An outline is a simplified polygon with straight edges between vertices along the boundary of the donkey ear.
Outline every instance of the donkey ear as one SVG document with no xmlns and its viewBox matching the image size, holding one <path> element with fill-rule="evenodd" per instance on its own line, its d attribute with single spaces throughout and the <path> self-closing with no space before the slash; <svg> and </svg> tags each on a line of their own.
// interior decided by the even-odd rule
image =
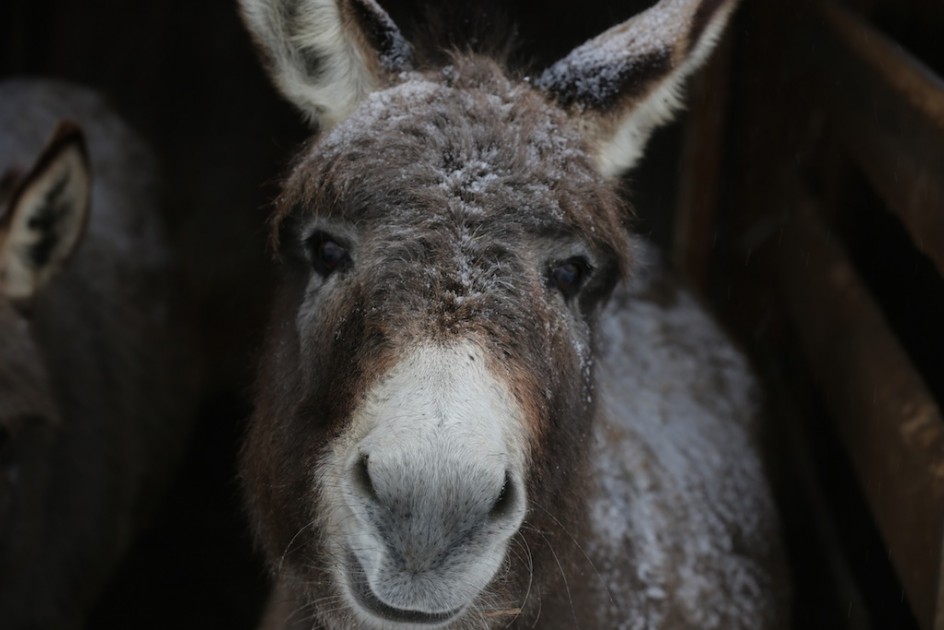
<svg viewBox="0 0 944 630">
<path fill-rule="evenodd" d="M 313 125 L 328 128 L 345 118 L 367 94 L 379 88 L 393 76 L 411 67 L 411 49 L 394 23 L 374 0 L 239 0 L 244 21 L 253 36 L 276 86 L 288 100 L 301 109 Z"/>
<path fill-rule="evenodd" d="M 656 127 L 669 121 L 680 103 L 680 92 L 686 78 L 702 64 L 712 50 L 738 0 L 662 0 L 653 7 L 580 46 L 544 72 L 536 83 L 550 94 L 559 104 L 578 118 L 596 152 L 598 167 L 605 176 L 615 177 L 632 167 L 641 155 L 647 140 Z"/>
<path fill-rule="evenodd" d="M 18 187 L 5 214 L 0 221 L 0 294 L 15 300 L 29 299 L 59 271 L 75 249 L 81 239 L 87 219 L 91 189 L 91 178 L 83 133 L 74 123 L 62 122 L 56 130 L 53 137 L 31 170 Z"/>
</svg>

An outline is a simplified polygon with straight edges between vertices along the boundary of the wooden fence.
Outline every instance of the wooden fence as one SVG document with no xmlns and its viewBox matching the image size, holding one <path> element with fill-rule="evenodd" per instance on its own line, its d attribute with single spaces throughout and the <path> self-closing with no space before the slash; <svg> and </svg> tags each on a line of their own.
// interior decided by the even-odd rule
<svg viewBox="0 0 944 630">
<path fill-rule="evenodd" d="M 944 340 L 944 318 L 901 332 L 911 321 L 898 317 L 901 299 L 873 287 L 874 268 L 910 282 L 912 260 L 927 267 L 930 279 L 907 299 L 917 313 L 932 314 L 944 293 L 944 88 L 940 74 L 944 45 L 921 33 L 944 33 L 944 2 L 846 2 L 772 0 L 745 3 L 736 28 L 737 39 L 712 60 L 710 69 L 693 88 L 695 105 L 686 126 L 674 254 L 697 287 L 717 306 L 771 381 L 771 405 L 784 426 L 775 426 L 772 435 L 785 511 L 809 509 L 805 515 L 787 514 L 786 522 L 812 521 L 811 535 L 793 541 L 794 548 L 817 548 L 824 561 L 816 565 L 829 575 L 843 628 L 917 627 L 944 630 L 944 425 L 940 408 L 944 355 L 917 362 L 915 356 Z M 859 525 L 875 526 L 911 613 L 896 618 L 875 601 L 873 568 L 860 569 L 843 554 L 844 538 L 856 536 Z M 806 465 L 826 432 L 834 434 L 855 480 L 840 492 L 862 493 L 865 517 L 844 526 L 840 508 L 825 488 L 835 485 L 822 466 Z M 888 254 L 892 233 L 860 234 L 867 213 L 860 200 L 870 196 L 910 240 L 902 251 Z M 799 583 L 798 616 L 815 601 Z M 909 51 L 908 33 L 926 56 L 922 58 Z M 819 404 L 828 427 L 810 420 Z"/>
</svg>

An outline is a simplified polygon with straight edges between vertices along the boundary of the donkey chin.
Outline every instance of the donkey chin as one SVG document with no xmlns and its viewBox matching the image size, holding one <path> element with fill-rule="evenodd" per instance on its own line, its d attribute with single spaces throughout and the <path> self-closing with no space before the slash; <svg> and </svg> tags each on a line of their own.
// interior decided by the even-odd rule
<svg viewBox="0 0 944 630">
<path fill-rule="evenodd" d="M 366 626 L 381 628 L 419 626 L 440 627 L 458 620 L 473 606 L 501 567 L 509 540 L 518 531 L 527 510 L 522 470 L 526 458 L 520 410 L 511 403 L 506 386 L 491 374 L 482 352 L 473 344 L 461 343 L 446 347 L 430 345 L 409 351 L 367 394 L 344 434 L 330 449 L 321 469 L 321 492 L 324 502 L 326 540 L 336 559 L 335 580 L 353 610 Z"/>
</svg>

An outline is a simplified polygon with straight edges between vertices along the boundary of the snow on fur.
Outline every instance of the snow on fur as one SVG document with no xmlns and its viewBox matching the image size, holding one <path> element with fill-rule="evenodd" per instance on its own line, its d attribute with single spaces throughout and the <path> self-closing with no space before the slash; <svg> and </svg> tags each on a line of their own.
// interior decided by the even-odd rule
<svg viewBox="0 0 944 630">
<path fill-rule="evenodd" d="M 689 293 L 673 283 L 658 255 L 640 240 L 636 241 L 637 270 L 630 285 L 613 296 L 613 308 L 601 323 L 600 394 L 606 406 L 595 433 L 594 470 L 599 489 L 591 504 L 592 526 L 596 536 L 590 552 L 613 598 L 607 606 L 614 628 L 657 628 L 666 626 L 716 629 L 745 627 L 745 620 L 752 619 L 758 628 L 777 621 L 770 614 L 779 607 L 775 578 L 761 559 L 776 553 L 777 542 L 769 536 L 777 528 L 774 509 L 764 483 L 761 464 L 755 452 L 757 421 L 761 414 L 757 385 L 747 363 Z M 767 550 L 755 556 L 745 555 L 744 549 Z"/>
<path fill-rule="evenodd" d="M 700 3 L 669 0 L 577 51 L 536 84 L 513 80 L 492 60 L 458 54 L 446 68 L 399 73 L 393 84 L 363 96 L 347 116 L 307 145 L 281 190 L 273 229 L 291 272 L 286 274 L 271 327 L 242 468 L 257 536 L 279 573 L 272 627 L 287 627 L 291 611 L 302 606 L 321 626 L 387 628 L 408 617 L 458 630 L 509 627 L 769 630 L 783 626 L 784 612 L 777 521 L 755 442 L 759 408 L 749 367 L 700 306 L 627 228 L 629 214 L 613 176 L 639 155 L 646 134 L 670 113 L 678 81 L 703 60 L 733 3 L 721 1 L 703 26 L 694 29 Z M 527 511 L 519 530 L 475 516 L 488 509 L 503 473 Z M 350 258 L 338 273 L 313 272 L 303 253 L 313 234 L 343 244 Z M 444 408 L 464 395 L 492 403 L 481 423 Z M 551 273 L 569 265 L 585 270 L 586 283 L 573 293 Z M 553 88 L 567 80 L 596 99 L 568 105 Z M 619 125 L 605 124 L 611 95 L 628 95 Z M 628 92 L 621 82 L 646 69 L 656 88 Z M 412 449 L 395 428 L 427 426 Z M 384 443 L 397 455 L 371 470 L 369 453 L 384 453 Z M 424 369 L 412 369 L 418 348 L 434 349 Z M 488 440 L 461 437 L 488 425 Z M 417 495 L 431 478 L 446 484 Z M 404 558 L 420 559 L 419 568 L 404 569 Z M 628 269 L 631 285 L 613 287 Z M 650 62 L 667 50 L 663 66 Z"/>
</svg>

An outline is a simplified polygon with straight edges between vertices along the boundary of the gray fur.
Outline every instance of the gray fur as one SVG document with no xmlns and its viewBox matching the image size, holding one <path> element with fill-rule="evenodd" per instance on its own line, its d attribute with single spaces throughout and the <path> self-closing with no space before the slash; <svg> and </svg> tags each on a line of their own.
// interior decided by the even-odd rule
<svg viewBox="0 0 944 630">
<path fill-rule="evenodd" d="M 357 108 L 302 150 L 276 204 L 272 238 L 285 264 L 257 382 L 256 406 L 242 456 L 245 493 L 255 532 L 273 571 L 277 589 L 266 627 L 392 630 L 405 627 L 506 628 L 775 629 L 787 625 L 777 518 L 755 444 L 760 412 L 753 376 L 745 361 L 689 293 L 628 230 L 630 215 L 611 170 L 596 159 L 597 137 L 580 111 L 554 103 L 545 90 L 514 79 L 488 59 L 457 55 L 448 67 L 400 74 L 395 84 L 357 100 Z M 525 462 L 519 488 L 527 512 L 514 536 L 469 523 L 493 498 L 497 481 L 515 458 Z M 476 423 L 459 413 L 437 418 L 452 398 L 442 385 L 452 381 L 457 396 L 481 381 L 482 365 L 501 384 L 482 398 L 509 402 Z M 350 255 L 330 276 L 319 271 L 312 238 L 339 242 Z M 556 283 L 552 270 L 573 259 L 584 265 L 588 280 L 573 294 Z M 687 37 L 698 2 L 662 2 L 655 14 L 669 21 L 681 11 L 690 19 L 668 31 Z M 452 362 L 438 369 L 403 369 L 420 348 L 436 348 Z M 439 439 L 458 424 L 452 435 L 520 433 L 520 439 Z M 463 570 L 474 561 L 492 571 L 484 589 Z M 364 462 L 356 497 L 357 454 L 383 453 L 379 467 Z M 388 607 L 351 595 L 351 581 Z M 404 547 L 425 564 L 395 562 Z M 455 348 L 475 347 L 466 369 Z M 496 549 L 505 556 L 497 572 L 491 564 Z M 700 31 L 713 37 L 723 19 Z M 705 55 L 704 45 L 679 47 Z M 468 383 L 454 377 L 465 368 Z"/>
<path fill-rule="evenodd" d="M 139 138 L 92 92 L 62 84 L 24 80 L 0 83 L 0 168 L 29 169 L 58 122 L 67 117 L 84 129 L 91 158 L 93 182 L 90 219 L 84 238 L 64 270 L 28 302 L 13 303 L 0 295 L 0 427 L 11 435 L 0 458 L 0 618 L 5 628 L 78 628 L 119 559 L 164 492 L 185 446 L 193 413 L 195 367 L 186 344 L 190 341 L 187 320 L 182 318 L 157 207 L 158 187 L 156 160 Z"/>
</svg>

